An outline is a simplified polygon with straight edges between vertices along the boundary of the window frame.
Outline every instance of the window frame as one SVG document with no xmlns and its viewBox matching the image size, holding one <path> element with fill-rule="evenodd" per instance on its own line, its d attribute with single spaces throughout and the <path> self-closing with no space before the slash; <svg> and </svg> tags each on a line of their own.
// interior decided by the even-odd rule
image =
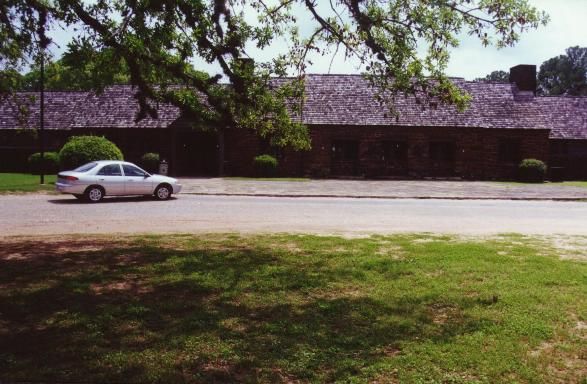
<svg viewBox="0 0 587 384">
<path fill-rule="evenodd" d="M 123 177 L 122 168 L 120 164 L 106 164 L 98 170 L 96 174 L 96 175 L 101 176 L 118 176 Z M 113 166 L 117 166 L 119 170 L 120 174 L 105 174 L 101 173 L 104 169 L 108 167 L 112 167 Z"/>
</svg>

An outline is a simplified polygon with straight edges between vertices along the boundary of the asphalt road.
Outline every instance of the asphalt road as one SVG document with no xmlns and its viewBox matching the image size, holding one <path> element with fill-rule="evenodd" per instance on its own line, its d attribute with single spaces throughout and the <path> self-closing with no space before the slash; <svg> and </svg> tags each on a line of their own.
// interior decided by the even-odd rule
<svg viewBox="0 0 587 384">
<path fill-rule="evenodd" d="M 325 198 L 284 198 L 181 195 L 169 201 L 162 202 L 141 198 L 112 198 L 98 204 L 81 203 L 69 196 L 28 194 L 0 196 L 0 236 L 45 234 L 86 233 L 243 232 L 282 232 L 357 235 L 374 233 L 429 232 L 482 235 L 509 232 L 528 234 L 562 234 L 587 235 L 587 202 L 464 200 L 412 200 Z"/>
</svg>

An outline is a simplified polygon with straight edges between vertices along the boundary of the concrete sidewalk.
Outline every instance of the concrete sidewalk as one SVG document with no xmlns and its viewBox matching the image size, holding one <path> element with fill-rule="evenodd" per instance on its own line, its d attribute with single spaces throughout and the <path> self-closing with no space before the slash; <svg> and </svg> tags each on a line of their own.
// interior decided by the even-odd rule
<svg viewBox="0 0 587 384">
<path fill-rule="evenodd" d="M 268 181 L 248 179 L 198 178 L 180 178 L 181 183 L 185 186 L 182 193 L 205 195 L 293 197 L 349 197 L 353 198 L 424 199 L 487 199 L 510 200 L 587 200 L 587 188 L 568 186 L 557 184 L 521 184 L 492 182 L 458 181 L 398 180 L 385 180 L 381 181 L 365 180 L 319 180 L 297 181 Z"/>
</svg>

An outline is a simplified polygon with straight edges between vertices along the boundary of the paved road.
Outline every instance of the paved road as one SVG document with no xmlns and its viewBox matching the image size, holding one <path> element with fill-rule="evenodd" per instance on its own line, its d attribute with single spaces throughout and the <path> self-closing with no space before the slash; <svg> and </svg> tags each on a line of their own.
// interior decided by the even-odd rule
<svg viewBox="0 0 587 384">
<path fill-rule="evenodd" d="M 193 232 L 280 232 L 353 234 L 412 232 L 418 231 L 465 234 L 491 234 L 507 232 L 530 234 L 572 234 L 587 235 L 587 203 L 542 201 L 499 201 L 409 200 L 322 198 L 286 198 L 207 196 L 182 195 L 169 201 L 161 202 L 140 198 L 107 199 L 101 204 L 84 204 L 68 196 L 31 194 L 0 196 L 0 236 L 42 234 L 82 233 Z"/>
</svg>

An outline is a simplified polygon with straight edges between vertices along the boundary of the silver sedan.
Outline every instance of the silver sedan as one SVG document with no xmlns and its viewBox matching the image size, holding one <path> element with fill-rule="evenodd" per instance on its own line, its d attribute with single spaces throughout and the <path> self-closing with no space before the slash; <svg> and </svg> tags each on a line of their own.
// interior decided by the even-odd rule
<svg viewBox="0 0 587 384">
<path fill-rule="evenodd" d="M 90 202 L 100 202 L 104 196 L 151 195 L 160 200 L 166 200 L 173 194 L 179 193 L 182 187 L 178 180 L 170 177 L 159 175 L 152 175 L 132 163 L 121 161 L 94 161 L 81 166 L 71 171 L 59 172 L 55 190 L 62 193 L 71 194 L 80 199 L 84 199 Z"/>
</svg>

